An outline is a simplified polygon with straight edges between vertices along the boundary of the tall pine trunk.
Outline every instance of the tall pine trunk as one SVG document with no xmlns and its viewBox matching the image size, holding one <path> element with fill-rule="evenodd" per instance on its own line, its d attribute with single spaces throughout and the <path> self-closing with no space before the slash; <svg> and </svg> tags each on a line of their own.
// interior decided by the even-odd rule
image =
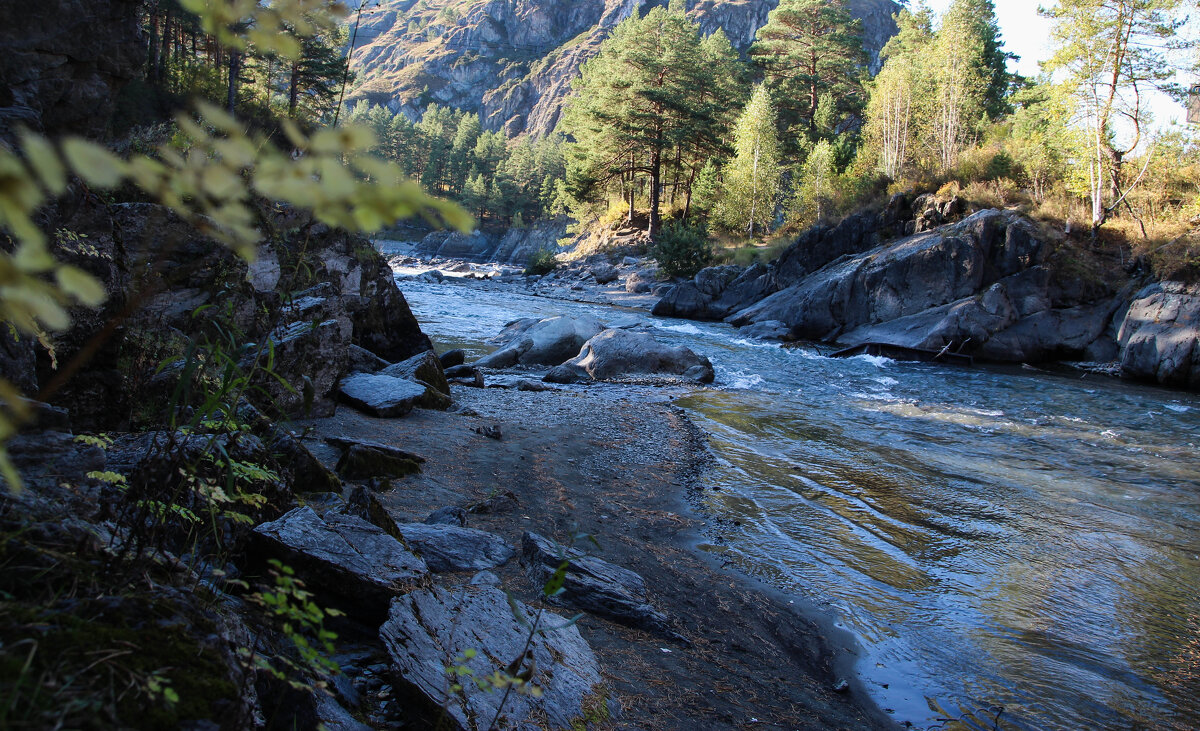
<svg viewBox="0 0 1200 731">
<path fill-rule="evenodd" d="M 241 54 L 237 51 L 231 49 L 229 53 L 229 73 L 227 99 L 227 109 L 230 114 L 234 114 L 237 100 L 237 85 L 241 67 Z"/>
<path fill-rule="evenodd" d="M 298 60 L 292 62 L 289 78 L 288 95 L 289 104 L 288 109 L 288 116 L 295 119 L 298 100 L 298 94 L 300 70 L 300 64 Z"/>
</svg>

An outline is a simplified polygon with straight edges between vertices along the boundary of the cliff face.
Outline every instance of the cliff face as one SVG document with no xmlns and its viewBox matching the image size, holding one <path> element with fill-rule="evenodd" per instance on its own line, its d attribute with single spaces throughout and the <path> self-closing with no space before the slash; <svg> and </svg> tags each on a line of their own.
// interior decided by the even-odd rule
<svg viewBox="0 0 1200 731">
<path fill-rule="evenodd" d="M 481 113 L 485 127 L 513 135 L 525 132 L 542 136 L 552 131 L 581 64 L 593 56 L 613 27 L 633 13 L 660 3 L 635 0 L 507 0 L 428 2 L 385 0 L 378 6 L 364 11 L 352 65 L 358 80 L 349 97 L 351 101 L 366 99 L 416 116 L 420 107 L 432 102 Z M 738 49 L 746 50 L 778 0 L 689 0 L 688 9 L 707 34 L 722 28 Z M 895 31 L 892 16 L 900 6 L 891 0 L 848 0 L 852 13 L 863 21 L 864 46 L 877 66 L 878 52 Z"/>
</svg>

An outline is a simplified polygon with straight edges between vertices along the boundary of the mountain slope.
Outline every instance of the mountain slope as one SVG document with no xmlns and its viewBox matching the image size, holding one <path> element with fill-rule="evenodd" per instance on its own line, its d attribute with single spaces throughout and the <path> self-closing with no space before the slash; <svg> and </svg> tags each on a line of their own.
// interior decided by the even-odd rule
<svg viewBox="0 0 1200 731">
<path fill-rule="evenodd" d="M 634 12 L 656 4 L 639 0 L 381 0 L 380 5 L 364 10 L 352 64 L 357 78 L 348 100 L 366 100 L 417 116 L 421 107 L 432 102 L 480 113 L 486 129 L 504 129 L 510 136 L 525 132 L 540 136 L 552 131 L 579 66 L 596 52 L 613 27 Z M 744 51 L 779 0 L 688 0 L 689 11 L 707 34 L 723 28 L 733 44 Z M 900 6 L 891 0 L 848 0 L 852 13 L 864 22 L 864 46 L 876 64 L 879 50 L 896 29 L 892 17 Z"/>
</svg>

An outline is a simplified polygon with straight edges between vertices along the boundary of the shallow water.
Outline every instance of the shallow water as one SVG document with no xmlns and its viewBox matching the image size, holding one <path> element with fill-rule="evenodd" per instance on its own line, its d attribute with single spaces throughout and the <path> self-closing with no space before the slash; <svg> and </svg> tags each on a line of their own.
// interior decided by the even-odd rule
<svg viewBox="0 0 1200 731">
<path fill-rule="evenodd" d="M 858 669 L 877 701 L 899 721 L 942 728 L 938 719 L 959 718 L 958 727 L 1031 729 L 1124 728 L 1192 728 L 1200 726 L 1200 439 L 1200 396 L 1122 384 L 1098 376 L 1058 375 L 1015 369 L 941 367 L 868 357 L 829 359 L 813 348 L 790 349 L 744 340 L 729 326 L 645 317 L 662 340 L 685 345 L 712 358 L 718 374 L 717 388 L 697 390 L 677 401 L 707 433 L 720 464 L 706 476 L 707 505 L 714 520 L 713 541 L 703 547 L 786 590 L 832 609 L 863 646 Z M 518 317 L 588 312 L 610 322 L 628 311 L 475 289 L 469 285 L 400 283 L 425 330 L 442 346 L 484 353 L 484 340 Z"/>
</svg>

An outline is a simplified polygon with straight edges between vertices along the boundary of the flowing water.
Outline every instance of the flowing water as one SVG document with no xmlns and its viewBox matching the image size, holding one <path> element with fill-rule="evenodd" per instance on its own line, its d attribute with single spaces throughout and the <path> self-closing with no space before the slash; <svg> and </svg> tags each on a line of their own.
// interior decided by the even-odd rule
<svg viewBox="0 0 1200 731">
<path fill-rule="evenodd" d="M 832 359 L 811 348 L 786 349 L 743 339 L 729 326 L 645 317 L 661 341 L 682 344 L 710 357 L 718 373 L 716 388 L 696 390 L 676 401 L 708 435 L 719 465 L 706 476 L 706 502 L 714 527 L 711 542 L 702 546 L 793 594 L 828 608 L 860 641 L 859 673 L 880 705 L 919 727 L 943 727 L 938 719 L 959 718 L 959 727 L 1033 729 L 1200 728 L 1200 396 L 1122 384 L 1098 376 L 1058 375 L 1015 369 L 941 367 L 871 358 Z M 587 312 L 609 322 L 629 312 L 455 285 L 400 283 L 427 332 L 441 345 L 483 353 L 483 340 L 517 317 Z"/>
</svg>

